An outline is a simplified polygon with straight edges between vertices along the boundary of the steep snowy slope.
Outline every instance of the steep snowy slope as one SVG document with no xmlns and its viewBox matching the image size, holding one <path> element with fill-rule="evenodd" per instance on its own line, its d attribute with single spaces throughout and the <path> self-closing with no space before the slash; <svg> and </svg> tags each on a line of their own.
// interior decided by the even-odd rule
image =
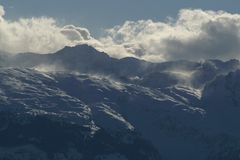
<svg viewBox="0 0 240 160">
<path fill-rule="evenodd" d="M 240 71 L 238 70 L 234 72 L 231 72 L 227 75 L 223 76 L 219 76 L 214 80 L 208 84 L 206 86 L 203 92 L 202 102 L 206 108 L 207 111 L 210 116 L 211 120 L 209 121 L 214 122 L 216 122 L 216 124 L 213 128 L 213 130 L 220 130 L 224 132 L 226 132 L 232 135 L 239 137 L 239 131 L 240 131 L 239 127 L 237 127 L 239 123 L 240 105 L 240 81 L 239 83 L 240 75 Z"/>
<path fill-rule="evenodd" d="M 160 159 L 159 154 L 150 143 L 143 139 L 134 131 L 134 127 L 119 113 L 105 103 L 89 103 L 88 99 L 78 97 L 78 94 L 84 91 L 76 89 L 77 85 L 86 85 L 80 82 L 92 80 L 86 76 L 79 76 L 64 74 L 45 74 L 29 69 L 0 69 L 1 78 L 0 83 L 1 88 L 0 99 L 1 118 L 0 127 L 0 138 L 1 144 L 0 159 L 32 159 L 38 157 L 43 160 L 48 159 L 57 159 L 61 158 L 72 159 L 87 159 L 91 160 L 101 156 L 115 154 L 128 159 Z M 108 87 L 100 83 L 98 88 L 100 92 L 101 87 Z M 88 94 L 94 94 L 94 92 L 91 93 L 91 87 L 88 87 Z M 113 88 L 118 86 L 112 85 Z"/>
<path fill-rule="evenodd" d="M 73 151 L 76 155 L 80 155 L 86 159 L 95 159 L 98 157 L 110 156 L 116 154 L 127 159 L 136 159 L 132 157 L 140 156 L 137 159 L 162 159 L 175 159 L 178 157 L 200 159 L 204 159 L 210 155 L 209 151 L 215 150 L 213 145 L 220 140 L 217 139 L 210 141 L 214 136 L 221 134 L 221 130 L 209 136 L 204 129 L 204 124 L 207 120 L 206 112 L 200 105 L 200 91 L 192 88 L 180 86 L 154 89 L 138 85 L 121 82 L 108 77 L 94 75 L 78 74 L 70 74 L 62 72 L 52 73 L 44 73 L 30 69 L 1 69 L 0 73 L 1 77 L 0 85 L 1 91 L 1 132 L 2 142 L 0 146 L 4 152 L 0 152 L 0 156 L 7 157 L 10 153 L 21 157 L 24 152 L 28 153 L 30 157 L 39 154 L 44 157 L 51 159 L 52 157 L 59 156 L 70 157 Z M 73 136 L 75 131 L 79 132 L 79 135 Z M 131 151 L 127 150 L 126 146 L 131 147 Z M 106 151 L 100 150 L 104 147 Z M 62 138 L 67 139 L 62 142 Z M 46 148 L 49 144 L 51 148 Z M 20 153 L 19 154 L 19 150 L 24 150 Z M 79 145 L 85 145 L 81 148 Z"/>
<path fill-rule="evenodd" d="M 2 63 L 0 70 L 0 159 L 9 159 L 24 160 L 36 158 L 43 160 L 47 159 L 51 160 L 64 159 L 73 160 L 77 159 L 96 160 L 100 159 L 155 160 L 164 160 L 187 159 L 202 160 L 239 159 L 240 147 L 240 141 L 238 125 L 239 119 L 239 83 L 240 73 L 237 69 L 239 68 L 239 61 L 235 60 L 224 62 L 216 60 L 208 60 L 201 62 L 178 61 L 174 62 L 152 63 L 133 58 L 115 59 L 86 45 L 74 47 L 67 47 L 57 53 L 44 55 L 26 53 L 10 57 L 6 56 L 0 57 Z"/>
</svg>

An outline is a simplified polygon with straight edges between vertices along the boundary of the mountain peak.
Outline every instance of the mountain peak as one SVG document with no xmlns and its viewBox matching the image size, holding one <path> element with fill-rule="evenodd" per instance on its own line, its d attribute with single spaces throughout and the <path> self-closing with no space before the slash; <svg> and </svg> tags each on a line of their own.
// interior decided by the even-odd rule
<svg viewBox="0 0 240 160">
<path fill-rule="evenodd" d="M 70 46 L 66 46 L 61 50 L 55 53 L 56 54 L 79 54 L 86 55 L 90 54 L 95 55 L 95 53 L 97 57 L 97 54 L 100 55 L 109 57 L 108 54 L 99 51 L 93 47 L 87 44 L 80 44 L 82 45 L 77 45 L 72 47 Z"/>
<path fill-rule="evenodd" d="M 97 50 L 95 48 L 87 44 L 80 44 L 82 45 L 70 46 L 66 46 L 61 50 L 69 50 L 72 49 L 70 50 L 75 49 L 73 50 L 79 49 L 92 50 Z"/>
</svg>

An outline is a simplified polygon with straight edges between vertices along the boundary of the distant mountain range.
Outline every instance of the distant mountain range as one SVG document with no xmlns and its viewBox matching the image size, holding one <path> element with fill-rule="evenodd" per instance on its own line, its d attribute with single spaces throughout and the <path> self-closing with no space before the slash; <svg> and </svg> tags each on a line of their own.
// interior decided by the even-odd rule
<svg viewBox="0 0 240 160">
<path fill-rule="evenodd" d="M 237 160 L 240 156 L 240 130 L 238 126 L 240 119 L 240 63 L 237 59 L 224 62 L 219 60 L 207 60 L 199 62 L 194 62 L 185 60 L 157 63 L 153 63 L 133 58 L 116 59 L 87 45 L 80 45 L 75 47 L 67 47 L 55 53 L 47 54 L 24 53 L 15 55 L 0 54 L 0 159 L 9 160 L 30 160 L 34 159 L 43 160 L 161 160 L 191 159 L 198 160 Z"/>
</svg>

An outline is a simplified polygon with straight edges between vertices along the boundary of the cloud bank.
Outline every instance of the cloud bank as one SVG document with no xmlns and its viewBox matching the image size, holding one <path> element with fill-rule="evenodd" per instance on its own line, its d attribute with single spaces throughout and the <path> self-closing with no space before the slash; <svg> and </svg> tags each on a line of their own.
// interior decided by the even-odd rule
<svg viewBox="0 0 240 160">
<path fill-rule="evenodd" d="M 24 52 L 47 53 L 54 52 L 66 46 L 72 46 L 85 43 L 93 46 L 100 50 L 107 52 L 111 57 L 121 58 L 130 56 L 152 61 L 162 61 L 182 59 L 195 60 L 214 58 L 222 59 L 239 58 L 240 48 L 240 14 L 233 14 L 222 11 L 205 11 L 198 9 L 186 9 L 180 10 L 177 18 L 169 18 L 164 22 L 155 22 L 151 20 L 127 21 L 125 23 L 106 30 L 105 35 L 97 39 L 92 37 L 88 29 L 72 25 L 61 26 L 52 18 L 45 17 L 35 18 L 22 18 L 17 21 L 11 21 L 4 19 L 5 12 L 3 7 L 0 5 L 0 50 L 6 52 L 15 53 Z"/>
<path fill-rule="evenodd" d="M 114 45 L 117 50 L 114 51 L 114 47 L 109 51 L 116 53 L 119 48 L 124 53 L 127 55 L 134 55 L 134 56 L 153 61 L 158 61 L 182 59 L 189 59 L 194 60 L 214 58 L 224 59 L 235 58 L 239 58 L 240 48 L 240 14 L 232 14 L 222 11 L 216 11 L 218 12 L 210 11 L 185 9 L 180 11 L 176 20 L 171 18 L 166 22 L 154 22 L 151 20 L 143 20 L 135 22 L 131 21 L 127 21 L 123 25 L 114 27 L 114 28 L 107 30 L 107 37 L 105 37 L 101 40 L 106 44 Z"/>
<path fill-rule="evenodd" d="M 42 53 L 46 53 L 55 52 L 65 46 L 71 46 L 87 42 L 94 45 L 96 41 L 94 38 L 92 38 L 88 30 L 84 28 L 73 26 L 75 25 L 69 25 L 61 27 L 57 25 L 57 21 L 52 18 L 43 17 L 37 18 L 29 18 L 31 19 L 22 18 L 17 21 L 11 21 L 4 19 L 4 8 L 0 5 L 0 51 L 11 53 L 21 53 L 25 52 Z"/>
</svg>

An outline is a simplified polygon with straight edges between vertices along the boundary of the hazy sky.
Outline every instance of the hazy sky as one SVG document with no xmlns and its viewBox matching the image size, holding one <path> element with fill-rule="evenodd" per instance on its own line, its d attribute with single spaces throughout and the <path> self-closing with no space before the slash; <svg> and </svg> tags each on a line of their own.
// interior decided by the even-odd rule
<svg viewBox="0 0 240 160">
<path fill-rule="evenodd" d="M 183 8 L 191 8 L 193 9 L 200 8 L 204 10 L 223 10 L 231 13 L 235 13 L 239 12 L 240 0 L 0 0 L 0 4 L 1 4 L 5 7 L 6 15 L 5 14 L 6 19 L 10 19 L 14 20 L 20 17 L 32 17 L 45 16 L 52 17 L 58 20 L 59 23 L 68 24 L 80 25 L 80 26 L 88 28 L 94 36 L 98 36 L 103 29 L 110 28 L 116 25 L 119 25 L 123 23 L 127 20 L 132 20 L 134 21 L 144 19 L 151 19 L 155 21 L 161 21 L 165 20 L 167 16 L 176 17 L 179 10 Z"/>
</svg>

